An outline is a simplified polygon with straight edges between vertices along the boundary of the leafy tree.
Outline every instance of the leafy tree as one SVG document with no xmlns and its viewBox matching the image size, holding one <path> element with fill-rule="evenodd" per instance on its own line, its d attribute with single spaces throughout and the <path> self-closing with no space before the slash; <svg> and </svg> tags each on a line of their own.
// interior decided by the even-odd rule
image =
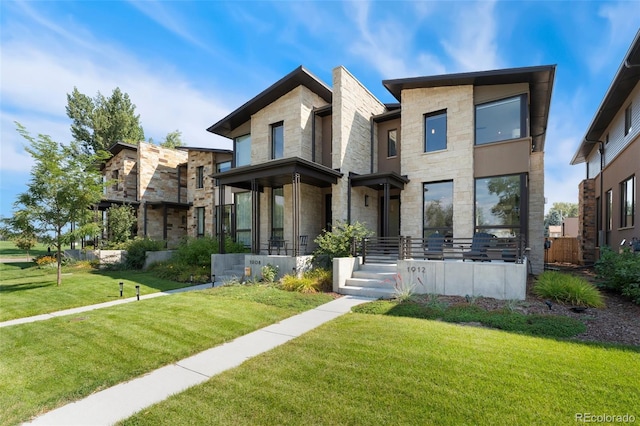
<svg viewBox="0 0 640 426">
<path fill-rule="evenodd" d="M 181 146 L 185 146 L 181 138 L 182 133 L 178 130 L 176 130 L 173 132 L 168 133 L 165 139 L 160 145 L 161 146 L 166 148 L 170 148 L 174 149 Z"/>
<path fill-rule="evenodd" d="M 87 153 L 95 153 L 101 150 L 105 150 L 118 141 L 128 142 L 136 144 L 144 138 L 144 133 L 139 120 L 140 116 L 135 114 L 135 105 L 131 101 L 128 94 L 123 92 L 118 88 L 114 89 L 111 97 L 105 97 L 99 92 L 93 99 L 81 93 L 75 86 L 73 92 L 67 95 L 68 104 L 66 110 L 68 117 L 72 120 L 71 131 L 75 141 L 79 142 Z"/>
<path fill-rule="evenodd" d="M 564 202 L 555 202 L 549 210 L 544 219 L 544 223 L 546 230 L 550 226 L 558 225 L 562 224 L 564 218 L 571 217 L 578 217 L 578 204 L 574 203 Z"/>
<path fill-rule="evenodd" d="M 39 134 L 37 139 L 32 137 L 22 125 L 16 123 L 18 132 L 31 144 L 24 149 L 33 157 L 35 163 L 31 171 L 31 176 L 27 192 L 19 194 L 14 206 L 16 210 L 14 216 L 28 223 L 40 240 L 56 249 L 57 257 L 57 285 L 61 285 L 62 247 L 75 239 L 78 235 L 97 235 L 100 226 L 92 220 L 93 213 L 89 208 L 102 197 L 104 185 L 97 164 L 109 157 L 107 152 L 101 151 L 91 154 L 82 151 L 76 141 L 67 146 L 59 144 L 46 135 Z M 73 224 L 78 224 L 74 229 Z"/>
<path fill-rule="evenodd" d="M 12 218 L 3 218 L 1 228 L 2 234 L 14 242 L 18 248 L 27 252 L 27 258 L 29 258 L 29 252 L 35 245 L 37 241 L 36 231 L 24 213 L 25 212 L 16 212 Z"/>
<path fill-rule="evenodd" d="M 135 214 L 135 210 L 129 205 L 122 205 L 118 206 L 112 206 L 107 211 L 107 220 L 110 242 L 116 244 L 125 242 L 132 238 L 133 230 L 137 222 L 137 218 Z"/>
</svg>

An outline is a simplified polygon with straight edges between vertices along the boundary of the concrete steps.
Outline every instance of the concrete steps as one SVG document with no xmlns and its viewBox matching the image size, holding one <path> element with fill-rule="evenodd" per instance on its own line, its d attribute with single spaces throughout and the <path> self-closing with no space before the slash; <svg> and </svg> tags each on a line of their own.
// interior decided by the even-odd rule
<svg viewBox="0 0 640 426">
<path fill-rule="evenodd" d="M 360 270 L 354 271 L 351 278 L 346 279 L 344 286 L 339 289 L 341 293 L 355 296 L 379 298 L 387 299 L 392 298 L 395 292 L 395 277 L 397 273 L 397 268 L 395 264 L 369 264 L 360 265 Z"/>
</svg>

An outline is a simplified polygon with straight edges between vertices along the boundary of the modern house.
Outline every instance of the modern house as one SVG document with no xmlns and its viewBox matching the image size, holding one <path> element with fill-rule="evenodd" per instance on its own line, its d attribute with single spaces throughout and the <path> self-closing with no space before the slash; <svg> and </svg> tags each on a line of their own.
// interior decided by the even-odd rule
<svg viewBox="0 0 640 426">
<path fill-rule="evenodd" d="M 137 236 L 166 241 L 169 248 L 175 247 L 180 240 L 187 233 L 189 205 L 187 194 L 187 152 L 170 149 L 143 142 L 136 145 L 118 142 L 108 149 L 113 156 L 101 165 L 104 180 L 114 182 L 105 188 L 104 196 L 97 209 L 105 213 L 111 206 L 127 204 L 134 208 L 137 216 Z"/>
<path fill-rule="evenodd" d="M 435 231 L 452 240 L 469 239 L 480 232 L 503 238 L 523 239 L 526 243 L 528 268 L 533 273 L 542 272 L 544 257 L 544 148 L 555 66 L 542 66 L 392 80 L 382 82 L 398 103 L 383 104 L 342 66 L 333 69 L 331 86 L 325 84 L 303 67 L 298 68 L 206 130 L 233 140 L 233 156 L 230 169 L 214 173 L 213 177 L 219 187 L 217 205 L 227 205 L 228 187 L 234 194 L 235 239 L 246 244 L 254 255 L 268 253 L 274 240 L 286 248 L 285 253 L 296 256 L 314 248 L 311 243 L 318 234 L 339 222 L 363 222 L 380 238 L 391 240 L 406 237 L 425 239 Z M 309 248 L 302 248 L 300 242 L 309 241 Z"/>
<path fill-rule="evenodd" d="M 591 264 L 599 258 L 600 247 L 607 246 L 616 250 L 621 246 L 627 245 L 635 238 L 640 239 L 640 210 L 637 203 L 640 196 L 638 181 L 640 174 L 640 30 L 636 35 L 584 136 L 571 162 L 572 166 L 583 162 L 586 166 L 586 176 L 579 186 L 579 219 L 580 257 L 585 264 Z"/>
</svg>

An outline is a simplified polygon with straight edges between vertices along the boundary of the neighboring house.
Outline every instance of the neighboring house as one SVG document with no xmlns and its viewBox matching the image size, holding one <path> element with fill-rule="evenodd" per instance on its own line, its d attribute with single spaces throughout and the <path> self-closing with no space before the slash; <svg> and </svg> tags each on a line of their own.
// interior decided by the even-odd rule
<svg viewBox="0 0 640 426">
<path fill-rule="evenodd" d="M 272 239 L 285 240 L 294 255 L 301 254 L 300 237 L 307 236 L 310 243 L 320 233 L 340 221 L 363 222 L 380 237 L 410 236 L 423 239 L 435 231 L 457 238 L 470 238 L 477 232 L 485 232 L 502 237 L 522 237 L 526 240 L 533 274 L 542 272 L 544 259 L 544 147 L 555 66 L 541 66 L 383 81 L 384 85 L 397 100 L 397 104 L 384 104 L 378 100 L 342 66 L 333 69 L 331 88 L 301 66 L 206 130 L 233 140 L 233 156 L 230 170 L 215 172 L 213 177 L 221 188 L 216 205 L 234 204 L 233 237 L 249 246 L 253 254 L 264 253 Z M 228 187 L 233 191 L 233 200 L 228 200 Z"/>
<path fill-rule="evenodd" d="M 180 151 L 142 142 L 136 145 L 118 142 L 108 150 L 113 156 L 103 163 L 101 168 L 105 181 L 113 181 L 105 189 L 103 200 L 98 204 L 98 210 L 104 212 L 105 223 L 108 208 L 115 205 L 131 205 L 135 210 L 137 218 L 137 236 L 166 241 L 169 248 L 175 247 L 183 236 L 187 234 L 187 218 L 190 207 L 187 195 L 187 152 Z"/>
<path fill-rule="evenodd" d="M 555 238 L 562 237 L 569 237 L 576 238 L 578 235 L 578 229 L 579 223 L 578 218 L 569 217 L 571 218 L 564 218 L 561 225 L 549 225 L 549 237 Z"/>
<path fill-rule="evenodd" d="M 588 264 L 595 262 L 599 258 L 600 248 L 606 245 L 615 249 L 621 245 L 629 242 L 635 237 L 640 238 L 640 218 L 638 180 L 640 173 L 640 30 L 636 35 L 600 105 L 579 147 L 571 161 L 572 166 L 584 162 L 586 166 L 586 179 L 579 184 L 579 219 L 580 257 L 582 262 Z"/>
</svg>

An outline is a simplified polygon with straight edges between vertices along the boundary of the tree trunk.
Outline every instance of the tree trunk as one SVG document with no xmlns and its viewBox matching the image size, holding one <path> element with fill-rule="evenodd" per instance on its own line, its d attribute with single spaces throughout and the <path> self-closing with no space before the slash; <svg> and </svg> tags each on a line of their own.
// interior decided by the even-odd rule
<svg viewBox="0 0 640 426">
<path fill-rule="evenodd" d="M 61 284 L 61 246 L 62 248 L 61 239 L 61 232 L 59 229 L 57 232 L 57 242 L 58 240 L 57 249 L 57 286 L 59 287 Z"/>
</svg>

